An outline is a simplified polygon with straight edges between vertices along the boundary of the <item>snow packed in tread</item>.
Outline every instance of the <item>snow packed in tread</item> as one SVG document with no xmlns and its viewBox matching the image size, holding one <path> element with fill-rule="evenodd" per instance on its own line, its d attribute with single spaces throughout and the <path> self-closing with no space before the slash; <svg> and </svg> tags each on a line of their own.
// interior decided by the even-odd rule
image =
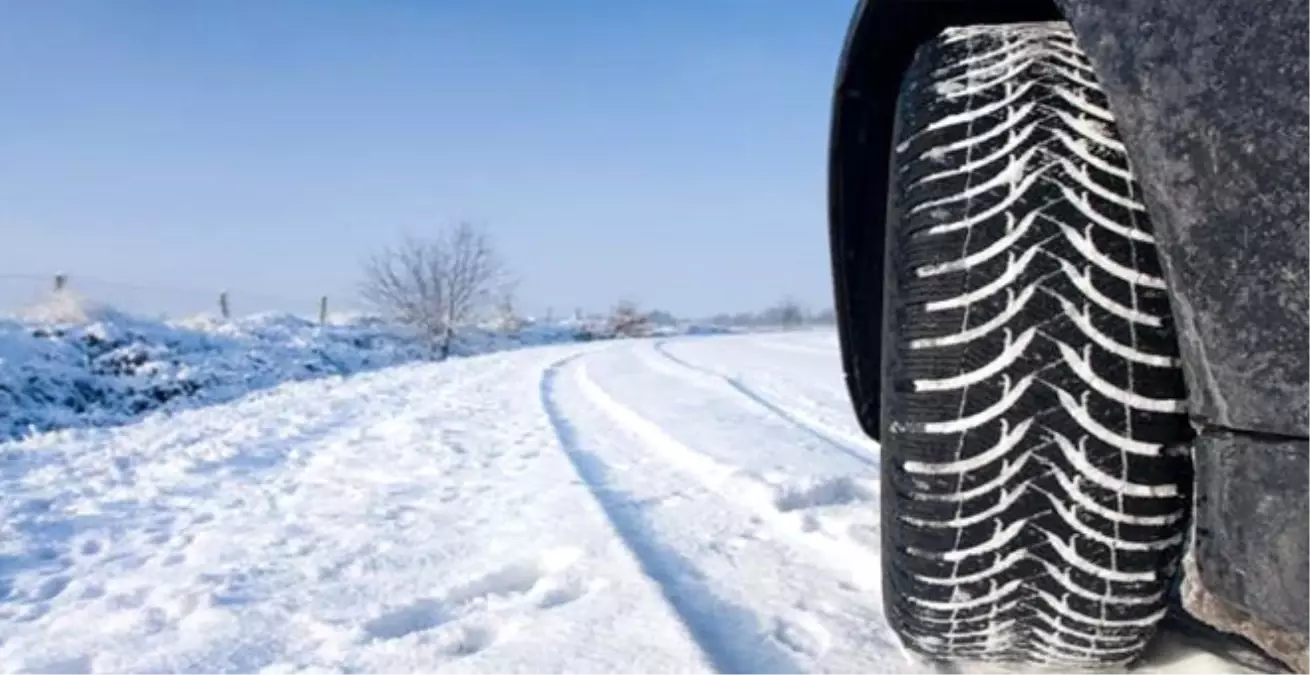
<svg viewBox="0 0 1310 675">
<path fill-rule="evenodd" d="M 1189 464 L 1163 448 L 1186 438 L 1185 398 L 1168 301 L 1149 223 L 1102 92 L 1064 24 L 1021 24 L 951 30 L 919 51 L 903 94 L 893 197 L 900 217 L 888 243 L 892 328 L 884 444 L 884 523 L 897 547 L 885 570 L 889 618 L 910 648 L 934 658 L 1039 662 L 1070 667 L 1127 663 L 1137 658 L 1165 609 L 1162 592 L 1181 552 Z"/>
</svg>

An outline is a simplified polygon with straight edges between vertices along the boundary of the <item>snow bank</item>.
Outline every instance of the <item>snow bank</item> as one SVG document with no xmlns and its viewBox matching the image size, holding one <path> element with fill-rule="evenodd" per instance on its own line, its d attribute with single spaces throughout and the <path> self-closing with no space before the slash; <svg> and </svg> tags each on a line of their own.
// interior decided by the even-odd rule
<svg viewBox="0 0 1310 675">
<path fill-rule="evenodd" d="M 207 315 L 167 322 L 138 318 L 63 292 L 15 317 L 0 317 L 0 442 L 55 429 L 126 424 L 148 414 L 222 402 L 285 382 L 329 376 L 345 376 L 432 357 L 428 346 L 414 335 L 375 316 L 352 314 L 331 315 L 325 326 L 291 314 L 267 313 L 229 320 Z M 593 334 L 572 324 L 527 324 L 515 331 L 468 327 L 457 334 L 450 354 L 467 356 L 523 347 L 613 337 Z M 677 332 L 701 333 L 697 327 L 682 327 Z"/>
<path fill-rule="evenodd" d="M 103 308 L 64 302 L 43 306 L 38 313 L 0 319 L 0 441 L 62 428 L 115 425 L 133 421 L 149 413 L 220 402 L 285 382 L 328 376 L 342 376 L 428 358 L 429 349 L 412 335 L 372 316 L 336 317 L 325 326 L 289 314 L 263 314 L 227 321 L 208 316 L 168 322 L 146 320 Z M 512 334 L 472 328 L 458 335 L 451 353 L 469 355 L 530 345 L 572 341 L 572 330 L 562 327 L 531 326 Z"/>
<path fill-rule="evenodd" d="M 155 410 L 228 400 L 250 391 L 269 387 L 285 381 L 358 372 L 421 358 L 424 354 L 416 342 L 369 324 L 320 327 L 292 316 L 263 316 L 229 322 L 158 323 L 120 315 L 101 315 L 79 323 L 0 320 L 0 440 L 59 428 L 121 424 Z"/>
</svg>

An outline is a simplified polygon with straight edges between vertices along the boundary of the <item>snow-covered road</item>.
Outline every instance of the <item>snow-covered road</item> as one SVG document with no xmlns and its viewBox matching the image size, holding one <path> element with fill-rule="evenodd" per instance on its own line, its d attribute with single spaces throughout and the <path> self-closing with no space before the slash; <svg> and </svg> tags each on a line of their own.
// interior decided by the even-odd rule
<svg viewBox="0 0 1310 675">
<path fill-rule="evenodd" d="M 840 377 L 835 337 L 829 332 L 599 343 L 538 348 L 285 385 L 237 401 L 113 429 L 64 431 L 0 446 L 0 672 L 915 672 L 881 618 L 878 558 L 878 449 L 858 431 Z M 1164 641 L 1141 672 L 1246 672 L 1207 653 Z"/>
</svg>

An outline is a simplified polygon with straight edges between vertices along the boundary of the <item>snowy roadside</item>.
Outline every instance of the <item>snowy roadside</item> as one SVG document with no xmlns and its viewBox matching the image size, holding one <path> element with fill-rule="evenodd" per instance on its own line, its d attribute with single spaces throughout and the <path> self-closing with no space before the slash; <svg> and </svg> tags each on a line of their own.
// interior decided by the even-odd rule
<svg viewBox="0 0 1310 675">
<path fill-rule="evenodd" d="M 755 336 L 550 346 L 287 384 L 228 403 L 147 418 L 118 428 L 64 430 L 0 445 L 0 672 L 932 672 L 905 658 L 881 613 L 877 457 L 842 403 L 840 376 L 822 335 Z M 1136 672 L 1251 672 L 1194 646 L 1164 639 Z"/>
<path fill-rule="evenodd" d="M 41 318 L 0 318 L 0 441 L 58 429 L 125 424 L 153 413 L 170 414 L 190 407 L 219 403 L 287 382 L 335 375 L 343 376 L 429 359 L 430 349 L 409 333 L 377 318 L 366 316 L 334 316 L 324 325 L 288 314 L 262 314 L 230 320 L 202 317 L 166 322 L 147 320 L 106 309 L 74 306 Z M 451 355 L 469 356 L 531 346 L 577 342 L 580 328 L 565 323 L 528 324 L 513 332 L 471 326 L 458 332 Z"/>
<path fill-rule="evenodd" d="M 147 420 L 125 428 L 57 432 L 9 446 L 0 493 L 0 671 L 233 672 L 315 670 L 384 672 L 440 670 L 443 665 L 501 672 L 546 670 L 705 671 L 703 660 L 607 529 L 607 521 L 557 449 L 547 416 L 535 405 L 537 373 L 564 353 L 547 349 L 506 358 L 497 355 L 363 375 L 346 382 L 333 378 L 283 386 L 273 395 Z M 583 653 L 559 650 L 558 645 L 588 643 Z"/>
</svg>

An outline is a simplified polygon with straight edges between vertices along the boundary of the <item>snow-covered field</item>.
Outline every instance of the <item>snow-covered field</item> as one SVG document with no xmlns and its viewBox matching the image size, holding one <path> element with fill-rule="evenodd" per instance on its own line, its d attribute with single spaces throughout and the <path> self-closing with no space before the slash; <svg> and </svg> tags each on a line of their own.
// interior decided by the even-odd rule
<svg viewBox="0 0 1310 675">
<path fill-rule="evenodd" d="M 906 659 L 881 617 L 878 544 L 878 457 L 854 423 L 840 378 L 834 335 L 821 332 L 603 342 L 539 347 L 280 384 L 223 403 L 147 417 L 115 427 L 66 429 L 0 444 L 0 672 L 917 672 L 925 668 Z M 1176 637 L 1165 636 L 1139 672 L 1248 672 Z"/>
</svg>

